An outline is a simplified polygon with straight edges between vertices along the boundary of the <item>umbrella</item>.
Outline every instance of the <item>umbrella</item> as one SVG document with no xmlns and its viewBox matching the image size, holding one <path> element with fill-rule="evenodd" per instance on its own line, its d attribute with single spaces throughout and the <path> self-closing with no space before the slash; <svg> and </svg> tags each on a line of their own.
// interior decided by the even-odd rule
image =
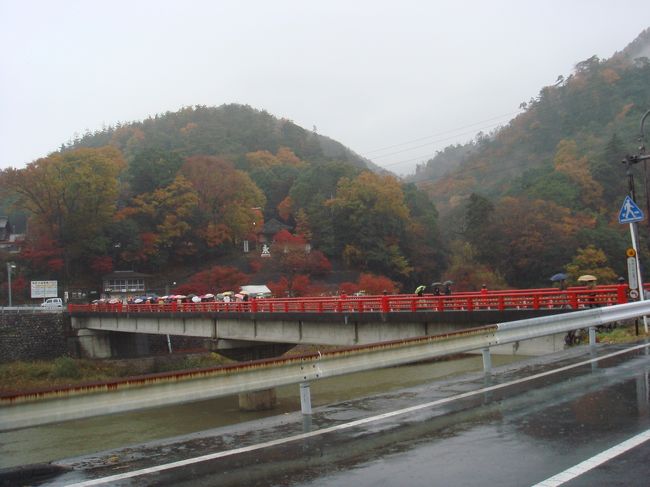
<svg viewBox="0 0 650 487">
<path fill-rule="evenodd" d="M 201 302 L 201 298 L 197 296 L 193 296 L 191 299 L 191 300 L 193 303 L 197 303 Z"/>
<path fill-rule="evenodd" d="M 243 299 L 244 295 L 243 297 L 243 294 L 238 293 L 238 294 L 233 295 L 235 296 L 235 298 L 239 299 Z"/>
<path fill-rule="evenodd" d="M 597 279 L 595 276 L 591 275 L 581 275 L 577 280 L 577 281 L 582 282 L 587 282 L 596 281 Z"/>
<path fill-rule="evenodd" d="M 234 292 L 232 291 L 228 291 L 221 293 L 225 296 L 230 296 L 234 295 Z"/>
<path fill-rule="evenodd" d="M 564 273 L 556 273 L 558 274 L 554 274 L 550 279 L 550 281 L 554 282 L 566 280 L 568 277 L 568 275 Z"/>
<path fill-rule="evenodd" d="M 453 281 L 449 280 L 448 280 L 443 283 L 445 286 L 449 285 L 453 285 Z"/>
<path fill-rule="evenodd" d="M 414 292 L 415 293 L 423 292 L 426 288 L 426 286 L 422 285 L 421 285 L 417 287 Z"/>
<path fill-rule="evenodd" d="M 216 297 L 213 295 L 215 294 L 209 293 L 207 294 L 206 294 L 202 297 L 208 299 Z"/>
<path fill-rule="evenodd" d="M 441 282 L 434 282 L 430 284 L 432 285 L 430 286 L 435 287 L 439 287 L 443 285 Z"/>
</svg>

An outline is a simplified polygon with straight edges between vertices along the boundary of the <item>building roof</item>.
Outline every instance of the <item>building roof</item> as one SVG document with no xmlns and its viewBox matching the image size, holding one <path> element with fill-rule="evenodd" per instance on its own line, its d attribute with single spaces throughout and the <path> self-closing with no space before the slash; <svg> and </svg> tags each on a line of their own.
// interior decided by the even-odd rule
<svg viewBox="0 0 650 487">
<path fill-rule="evenodd" d="M 102 279 L 105 280 L 114 279 L 112 280 L 119 279 L 142 278 L 147 278 L 151 276 L 148 274 L 140 273 L 133 271 L 115 271 L 111 273 L 103 276 L 102 275 Z"/>
<path fill-rule="evenodd" d="M 290 226 L 282 223 L 276 219 L 273 218 L 265 222 L 262 233 L 266 235 L 274 235 L 282 230 L 290 230 L 293 228 Z"/>
</svg>

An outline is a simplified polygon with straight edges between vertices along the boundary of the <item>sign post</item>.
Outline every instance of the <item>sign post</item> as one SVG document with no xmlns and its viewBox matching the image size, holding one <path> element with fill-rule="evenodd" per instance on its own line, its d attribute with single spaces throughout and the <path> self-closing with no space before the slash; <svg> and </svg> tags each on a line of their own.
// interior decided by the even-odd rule
<svg viewBox="0 0 650 487">
<path fill-rule="evenodd" d="M 645 293 L 643 287 L 643 281 L 638 254 L 638 235 L 636 222 L 643 221 L 645 217 L 642 210 L 636 204 L 629 194 L 627 195 L 619 213 L 619 223 L 624 224 L 629 224 L 632 243 L 632 249 L 628 249 L 628 272 L 630 289 L 638 291 L 639 300 L 645 300 Z M 647 317 L 643 316 L 645 333 L 648 333 L 648 326 Z"/>
<path fill-rule="evenodd" d="M 31 298 L 35 299 L 39 298 L 58 297 L 58 282 L 55 280 L 50 280 L 46 281 L 31 281 Z"/>
</svg>

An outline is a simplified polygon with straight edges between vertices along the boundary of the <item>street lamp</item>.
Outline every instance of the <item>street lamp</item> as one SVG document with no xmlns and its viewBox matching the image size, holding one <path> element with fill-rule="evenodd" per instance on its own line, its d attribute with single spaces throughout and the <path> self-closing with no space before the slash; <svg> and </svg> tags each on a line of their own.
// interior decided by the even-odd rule
<svg viewBox="0 0 650 487">
<path fill-rule="evenodd" d="M 16 269 L 16 265 L 10 262 L 7 262 L 6 267 L 7 265 L 7 271 L 8 293 L 8 306 L 11 307 L 12 305 L 12 294 L 11 279 L 12 269 Z"/>
</svg>

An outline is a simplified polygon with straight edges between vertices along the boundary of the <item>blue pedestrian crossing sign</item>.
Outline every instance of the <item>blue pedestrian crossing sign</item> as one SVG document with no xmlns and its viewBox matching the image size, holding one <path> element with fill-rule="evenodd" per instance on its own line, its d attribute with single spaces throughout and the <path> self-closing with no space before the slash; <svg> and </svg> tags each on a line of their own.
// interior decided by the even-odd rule
<svg viewBox="0 0 650 487">
<path fill-rule="evenodd" d="M 632 223 L 644 220 L 644 215 L 643 211 L 639 208 L 629 195 L 625 199 L 619 213 L 619 223 L 624 224 L 628 223 Z"/>
</svg>

